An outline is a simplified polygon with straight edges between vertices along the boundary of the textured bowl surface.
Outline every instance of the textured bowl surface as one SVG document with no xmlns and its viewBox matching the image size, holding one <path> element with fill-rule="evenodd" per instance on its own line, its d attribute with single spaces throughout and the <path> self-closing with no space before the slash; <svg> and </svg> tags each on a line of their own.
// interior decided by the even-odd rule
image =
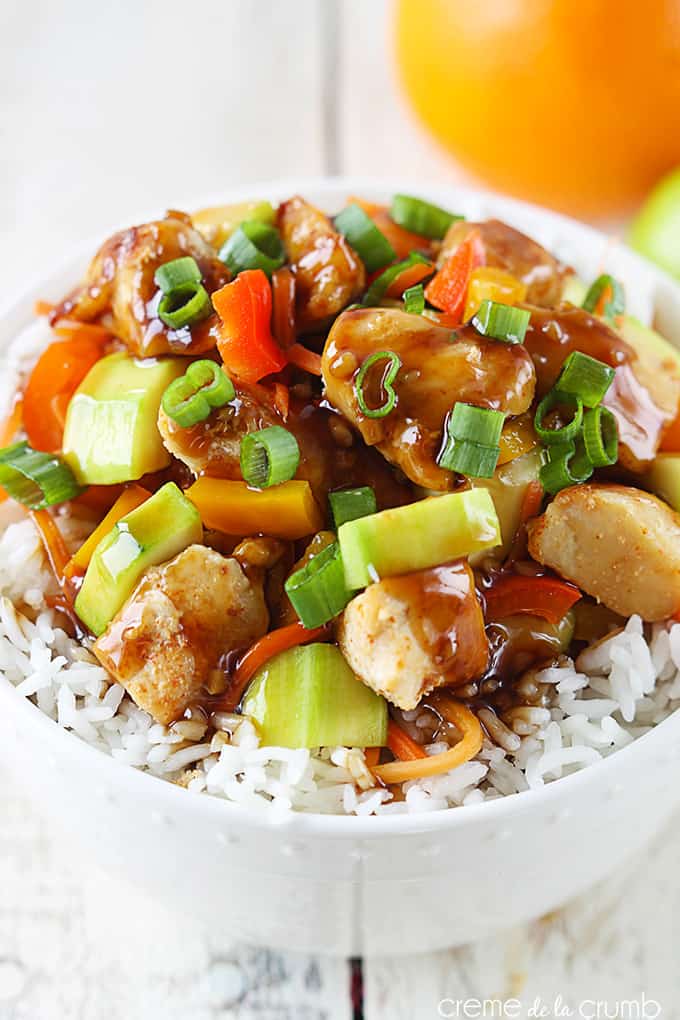
<svg viewBox="0 0 680 1020">
<path fill-rule="evenodd" d="M 552 909 L 608 873 L 656 832 L 676 803 L 680 786 L 680 714 L 673 715 L 646 735 L 601 762 L 541 789 L 461 809 L 393 817 L 294 815 L 275 821 L 213 797 L 193 794 L 116 762 L 63 730 L 22 697 L 0 675 L 0 752 L 11 775 L 74 836 L 86 853 L 140 887 L 247 940 L 288 949 L 335 954 L 385 954 L 427 951 L 476 939 Z M 680 287 L 627 249 L 578 223 L 522 203 L 462 189 L 428 188 L 412 182 L 345 179 L 283 181 L 186 203 L 189 208 L 259 196 L 277 200 L 298 192 L 332 212 L 353 192 L 380 201 L 396 191 L 419 194 L 472 218 L 501 217 L 545 244 L 589 279 L 605 267 L 625 283 L 630 311 L 656 325 L 680 347 Z M 102 238 L 97 238 L 50 278 L 38 282 L 0 316 L 0 352 L 31 322 L 34 299 L 55 300 L 73 285 Z M 148 219 L 162 210 L 148 210 Z"/>
</svg>

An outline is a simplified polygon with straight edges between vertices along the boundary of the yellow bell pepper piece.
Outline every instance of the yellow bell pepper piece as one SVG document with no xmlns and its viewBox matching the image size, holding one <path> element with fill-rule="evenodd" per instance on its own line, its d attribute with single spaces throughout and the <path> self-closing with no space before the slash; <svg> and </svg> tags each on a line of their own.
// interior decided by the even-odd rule
<svg viewBox="0 0 680 1020">
<path fill-rule="evenodd" d="M 67 577 L 85 571 L 88 567 L 94 551 L 103 537 L 108 534 L 121 519 L 148 499 L 152 494 L 139 485 L 132 485 L 124 490 L 101 522 L 91 535 L 72 557 L 66 568 Z"/>
<path fill-rule="evenodd" d="M 527 453 L 538 445 L 538 440 L 534 431 L 533 418 L 530 414 L 524 414 L 506 422 L 501 435 L 499 444 L 500 450 L 498 466 L 505 464 Z"/>
<path fill-rule="evenodd" d="M 275 210 L 269 201 L 252 200 L 228 205 L 204 208 L 192 214 L 192 221 L 197 230 L 204 236 L 206 240 L 216 248 L 220 248 L 241 223 L 247 220 L 256 220 L 270 224 L 274 222 Z"/>
<path fill-rule="evenodd" d="M 472 271 L 469 282 L 467 298 L 463 321 L 468 322 L 475 314 L 484 300 L 489 300 L 512 305 L 522 302 L 526 298 L 527 286 L 507 271 L 496 267 L 488 266 L 482 266 Z"/>
<path fill-rule="evenodd" d="M 251 489 L 245 482 L 206 477 L 201 477 L 184 493 L 196 506 L 206 527 L 239 537 L 261 533 L 268 536 L 295 540 L 319 531 L 324 523 L 323 516 L 307 481 L 294 480 L 262 490 Z"/>
</svg>

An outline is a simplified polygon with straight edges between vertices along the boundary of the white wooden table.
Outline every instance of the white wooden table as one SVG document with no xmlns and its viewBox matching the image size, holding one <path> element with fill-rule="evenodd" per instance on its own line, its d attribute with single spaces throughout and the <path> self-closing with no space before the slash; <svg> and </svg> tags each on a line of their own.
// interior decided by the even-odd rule
<svg viewBox="0 0 680 1020">
<path fill-rule="evenodd" d="M 5 0 L 0 10 L 0 303 L 35 275 L 47 270 L 75 243 L 145 210 L 155 214 L 231 185 L 280 176 L 349 173 L 400 175 L 425 182 L 462 179 L 415 127 L 396 98 L 387 44 L 388 4 L 383 0 L 207 0 L 191 5 L 179 0 L 121 0 L 105 7 L 85 0 Z M 351 1020 L 349 962 L 279 954 L 235 945 L 132 894 L 73 853 L 30 803 L 8 788 L 0 771 L 0 1020 L 211 1020 L 218 1017 L 272 1020 Z M 680 889 L 680 817 L 645 853 L 594 891 L 550 917 L 481 944 L 431 956 L 364 963 L 364 1014 L 367 1020 L 417 1020 L 454 1015 L 457 1001 L 475 1016 L 475 998 L 520 997 L 523 1016 L 596 1015 L 587 1000 L 606 1001 L 610 1017 L 621 1000 L 658 999 L 664 1018 L 680 1017 Z M 536 996 L 548 1013 L 535 1010 Z"/>
</svg>

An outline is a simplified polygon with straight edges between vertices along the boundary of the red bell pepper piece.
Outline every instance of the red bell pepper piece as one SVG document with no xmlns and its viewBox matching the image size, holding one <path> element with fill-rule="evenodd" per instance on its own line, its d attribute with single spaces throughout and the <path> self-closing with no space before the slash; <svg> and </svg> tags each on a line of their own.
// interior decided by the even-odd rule
<svg viewBox="0 0 680 1020">
<path fill-rule="evenodd" d="M 257 269 L 242 271 L 234 281 L 224 286 L 211 295 L 213 305 L 221 320 L 218 348 L 226 369 L 244 382 L 255 383 L 265 376 L 281 371 L 287 363 L 286 355 L 276 344 L 271 331 L 272 295 L 270 284 L 264 272 Z"/>
<path fill-rule="evenodd" d="M 425 295 L 428 301 L 437 308 L 455 318 L 459 324 L 462 320 L 471 272 L 485 263 L 485 255 L 483 243 L 478 232 L 474 229 L 461 243 L 453 254 L 446 262 L 425 288 Z"/>
<path fill-rule="evenodd" d="M 547 576 L 526 576 L 515 574 L 503 574 L 498 577 L 484 593 L 487 616 L 494 619 L 499 619 L 519 613 L 529 614 L 539 616 L 554 624 L 559 622 L 573 605 L 581 598 L 581 592 L 573 585 L 558 578 Z"/>
</svg>

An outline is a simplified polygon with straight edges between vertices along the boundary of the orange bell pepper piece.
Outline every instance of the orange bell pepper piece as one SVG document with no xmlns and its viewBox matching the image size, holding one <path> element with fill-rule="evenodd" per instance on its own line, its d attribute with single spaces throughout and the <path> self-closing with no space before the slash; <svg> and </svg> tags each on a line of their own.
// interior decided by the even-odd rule
<svg viewBox="0 0 680 1020">
<path fill-rule="evenodd" d="M 217 345 L 226 370 L 247 383 L 257 382 L 265 376 L 281 371 L 287 363 L 286 355 L 277 345 L 271 333 L 272 293 L 268 279 L 262 269 L 242 271 L 233 282 L 227 284 L 212 294 L 212 303 L 221 320 L 220 337 Z"/>
<path fill-rule="evenodd" d="M 200 513 L 205 526 L 233 536 L 245 536 L 259 533 L 278 538 L 295 540 L 319 531 L 323 526 L 323 516 L 307 481 L 294 480 L 262 490 L 251 488 L 245 482 L 206 477 L 201 477 L 184 493 L 194 504 Z"/>
</svg>

